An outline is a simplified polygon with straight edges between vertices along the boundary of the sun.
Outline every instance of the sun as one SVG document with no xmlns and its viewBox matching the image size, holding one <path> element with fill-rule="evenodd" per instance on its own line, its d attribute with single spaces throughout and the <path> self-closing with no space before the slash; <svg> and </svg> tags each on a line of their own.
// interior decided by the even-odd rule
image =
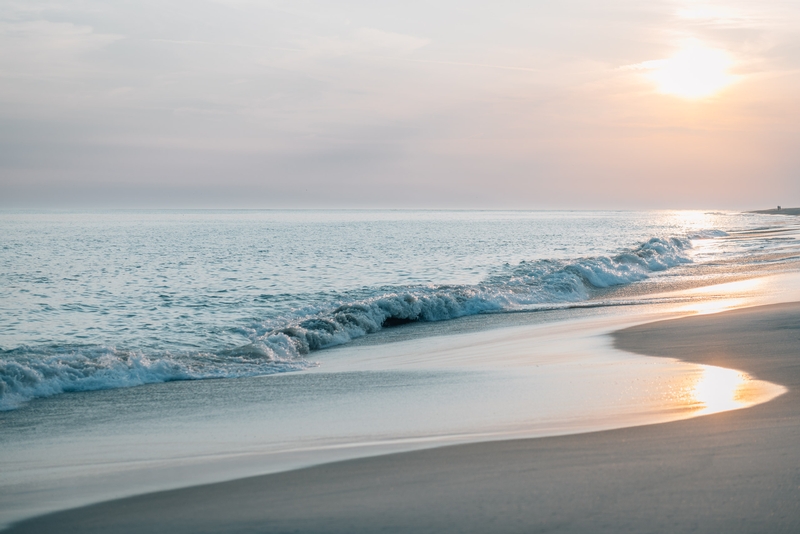
<svg viewBox="0 0 800 534">
<path fill-rule="evenodd" d="M 645 62 L 636 66 L 640 69 L 647 70 L 646 76 L 655 83 L 660 93 L 690 99 L 698 99 L 712 96 L 736 81 L 736 76 L 730 74 L 729 69 L 734 64 L 729 54 L 723 50 L 711 48 L 697 42 L 691 42 L 670 58 Z"/>
</svg>

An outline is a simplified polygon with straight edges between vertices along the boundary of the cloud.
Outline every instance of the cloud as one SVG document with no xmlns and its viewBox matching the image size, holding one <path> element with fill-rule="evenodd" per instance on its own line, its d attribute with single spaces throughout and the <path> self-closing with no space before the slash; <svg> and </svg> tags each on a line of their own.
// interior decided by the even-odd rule
<svg viewBox="0 0 800 534">
<path fill-rule="evenodd" d="M 53 22 L 45 20 L 0 22 L 0 72 L 5 76 L 42 76 L 51 77 L 59 75 L 73 76 L 89 66 L 92 62 L 84 56 L 89 53 L 124 38 L 117 34 L 95 32 L 91 26 L 74 24 L 67 22 Z"/>
<path fill-rule="evenodd" d="M 756 20 L 752 14 L 749 15 L 741 10 L 730 7 L 726 5 L 704 4 L 691 3 L 678 9 L 676 15 L 682 19 L 711 25 L 731 27 L 750 26 L 754 24 Z"/>
<path fill-rule="evenodd" d="M 356 33 L 355 43 L 367 50 L 377 49 L 397 53 L 409 53 L 428 45 L 431 40 L 403 34 L 383 31 L 372 28 L 361 28 Z"/>
<path fill-rule="evenodd" d="M 296 48 L 302 49 L 306 56 L 324 58 L 348 56 L 381 56 L 407 55 L 428 45 L 431 41 L 429 39 L 398 33 L 384 31 L 373 28 L 360 28 L 344 36 L 314 35 L 297 41 Z"/>
<path fill-rule="evenodd" d="M 800 21 L 796 8 L 778 0 L 713 2 L 608 0 L 506 1 L 498 5 L 472 0 L 378 2 L 363 0 L 245 0 L 108 2 L 101 0 L 54 0 L 44 3 L 7 1 L 0 6 L 0 201 L 10 199 L 4 187 L 13 182 L 33 200 L 45 189 L 69 190 L 71 184 L 84 183 L 87 191 L 124 182 L 133 191 L 138 183 L 152 193 L 130 196 L 145 199 L 160 187 L 191 190 L 201 181 L 210 190 L 236 182 L 235 191 L 262 191 L 262 197 L 243 193 L 241 201 L 279 205 L 289 189 L 315 191 L 322 204 L 343 205 L 356 196 L 362 206 L 415 201 L 412 194 L 401 197 L 406 183 L 428 193 L 429 206 L 461 199 L 546 207 L 560 197 L 562 204 L 650 206 L 654 199 L 641 191 L 660 187 L 661 199 L 680 198 L 680 191 L 699 182 L 721 184 L 725 176 L 769 175 L 762 162 L 775 161 L 775 176 L 795 176 L 800 107 L 797 103 Z M 731 74 L 748 74 L 718 98 L 698 103 L 656 95 L 642 75 L 664 70 L 683 42 L 692 38 L 729 53 L 736 62 Z M 772 186 L 755 182 L 745 199 Z M 707 201 L 716 199 L 710 185 L 701 189 Z M 209 192 L 208 206 L 218 198 Z"/>
</svg>

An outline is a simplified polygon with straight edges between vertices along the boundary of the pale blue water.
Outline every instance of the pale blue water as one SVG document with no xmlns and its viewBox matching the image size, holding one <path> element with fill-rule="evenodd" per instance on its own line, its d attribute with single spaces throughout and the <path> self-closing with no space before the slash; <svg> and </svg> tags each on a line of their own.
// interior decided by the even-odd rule
<svg viewBox="0 0 800 534">
<path fill-rule="evenodd" d="M 0 212 L 0 409 L 12 409 L 31 399 L 71 391 L 103 389 L 183 379 L 230 378 L 299 370 L 313 364 L 312 352 L 410 321 L 444 321 L 462 316 L 591 304 L 631 304 L 678 282 L 707 283 L 740 270 L 797 262 L 797 241 L 764 231 L 794 225 L 794 219 L 735 213 L 676 212 L 298 211 L 136 211 L 128 212 Z M 628 292 L 608 293 L 608 288 L 633 288 Z M 762 233 L 742 234 L 758 228 Z"/>
</svg>

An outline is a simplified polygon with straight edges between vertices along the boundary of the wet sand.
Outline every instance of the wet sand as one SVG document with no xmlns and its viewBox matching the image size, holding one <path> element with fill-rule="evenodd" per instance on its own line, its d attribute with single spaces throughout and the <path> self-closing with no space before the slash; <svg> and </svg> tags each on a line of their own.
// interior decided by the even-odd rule
<svg viewBox="0 0 800 534">
<path fill-rule="evenodd" d="M 19 523 L 7 532 L 199 533 L 290 532 L 614 532 L 800 532 L 800 303 L 753 308 L 660 322 L 629 328 L 613 335 L 618 349 L 738 369 L 758 378 L 787 386 L 790 391 L 774 400 L 754 407 L 676 422 L 570 436 L 470 444 L 333 463 L 300 470 L 133 497 L 51 514 Z"/>
</svg>

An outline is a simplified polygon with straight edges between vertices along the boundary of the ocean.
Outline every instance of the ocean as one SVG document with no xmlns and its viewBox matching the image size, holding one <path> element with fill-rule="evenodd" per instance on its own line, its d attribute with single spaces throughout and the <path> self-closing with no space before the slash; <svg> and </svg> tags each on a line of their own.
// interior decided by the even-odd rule
<svg viewBox="0 0 800 534">
<path fill-rule="evenodd" d="M 3 213 L 0 218 L 3 237 L 0 257 L 0 409 L 13 409 L 32 399 L 72 391 L 106 389 L 186 379 L 231 378 L 300 370 L 314 364 L 314 352 L 411 321 L 445 321 L 465 316 L 595 305 L 611 306 L 641 302 L 667 288 L 773 264 L 795 262 L 794 244 L 767 233 L 792 221 L 767 216 L 733 213 L 667 212 L 282 211 L 139 211 L 135 212 Z M 608 289 L 634 287 L 647 279 L 647 291 L 634 296 Z M 762 232 L 746 240 L 729 237 L 746 231 Z"/>
<path fill-rule="evenodd" d="M 641 357 L 615 352 L 604 335 L 612 329 L 666 313 L 704 313 L 739 305 L 785 299 L 792 293 L 800 259 L 800 226 L 795 218 L 735 212 L 679 211 L 198 211 L 0 211 L 0 479 L 0 522 L 111 497 L 280 470 L 349 457 L 475 440 L 575 432 L 697 415 L 709 406 L 686 405 L 690 382 L 709 370 L 665 359 Z M 765 385 L 764 400 L 781 393 Z M 754 289 L 752 280 L 774 280 Z M 729 290 L 707 291 L 726 283 Z"/>
</svg>

